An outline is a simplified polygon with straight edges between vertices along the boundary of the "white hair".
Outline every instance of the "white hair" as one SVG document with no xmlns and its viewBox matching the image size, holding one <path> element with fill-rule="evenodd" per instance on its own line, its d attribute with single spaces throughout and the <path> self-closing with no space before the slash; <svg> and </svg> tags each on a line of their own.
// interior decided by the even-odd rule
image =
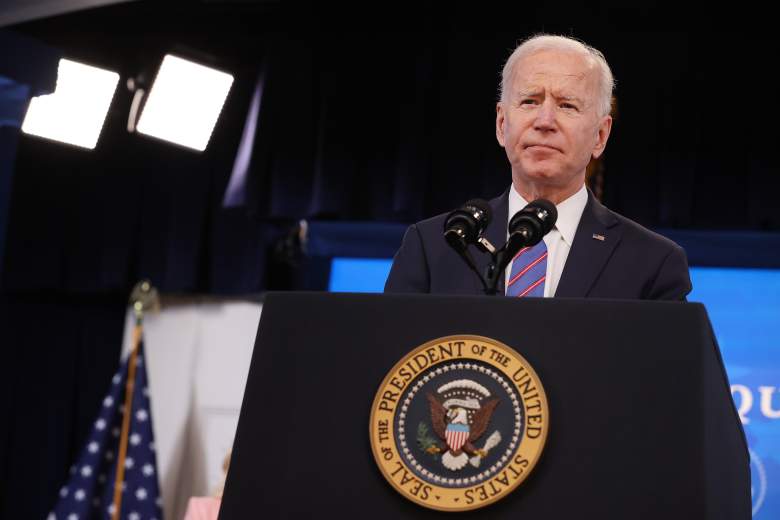
<svg viewBox="0 0 780 520">
<path fill-rule="evenodd" d="M 610 68 L 602 52 L 576 39 L 563 36 L 547 34 L 540 34 L 531 37 L 519 44 L 507 60 L 502 71 L 502 78 L 500 86 L 500 101 L 506 101 L 515 66 L 519 59 L 540 51 L 551 50 L 580 53 L 588 57 L 598 69 L 599 85 L 598 110 L 601 116 L 610 114 L 612 95 L 615 86 L 615 82 Z"/>
</svg>

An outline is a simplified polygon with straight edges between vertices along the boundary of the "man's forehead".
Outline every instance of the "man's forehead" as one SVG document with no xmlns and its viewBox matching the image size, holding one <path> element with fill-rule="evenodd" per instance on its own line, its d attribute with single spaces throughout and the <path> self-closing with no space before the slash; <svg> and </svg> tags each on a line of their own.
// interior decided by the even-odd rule
<svg viewBox="0 0 780 520">
<path fill-rule="evenodd" d="M 540 84 L 552 81 L 569 85 L 586 84 L 596 73 L 596 68 L 589 58 L 578 53 L 553 51 L 541 51 L 519 59 L 515 67 L 514 74 L 514 83 L 535 83 Z"/>
<path fill-rule="evenodd" d="M 595 94 L 597 83 L 596 69 L 591 67 L 586 58 L 569 53 L 560 59 L 554 54 L 540 57 L 539 53 L 519 60 L 515 68 L 512 84 L 513 93 L 519 95 L 549 91 L 557 97 L 566 97 L 587 98 Z"/>
</svg>

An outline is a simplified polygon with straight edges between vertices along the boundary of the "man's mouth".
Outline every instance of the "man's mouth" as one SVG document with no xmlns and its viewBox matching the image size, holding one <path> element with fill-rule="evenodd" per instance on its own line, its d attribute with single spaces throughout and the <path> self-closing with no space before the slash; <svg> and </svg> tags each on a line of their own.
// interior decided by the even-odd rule
<svg viewBox="0 0 780 520">
<path fill-rule="evenodd" d="M 530 143 L 532 144 L 528 144 L 524 145 L 524 149 L 544 149 L 556 151 L 561 152 L 561 150 L 551 145 L 540 143 Z"/>
</svg>

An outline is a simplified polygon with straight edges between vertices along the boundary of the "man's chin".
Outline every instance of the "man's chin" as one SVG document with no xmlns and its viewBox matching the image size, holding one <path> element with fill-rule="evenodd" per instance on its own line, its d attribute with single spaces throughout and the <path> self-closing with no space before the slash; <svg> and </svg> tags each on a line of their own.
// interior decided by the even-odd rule
<svg viewBox="0 0 780 520">
<path fill-rule="evenodd" d="M 513 170 L 513 182 L 520 187 L 525 186 L 534 191 L 541 189 L 545 192 L 549 190 L 555 192 L 568 190 L 578 182 L 577 176 L 571 176 L 557 169 L 547 168 L 538 168 L 536 169 L 521 171 Z"/>
<path fill-rule="evenodd" d="M 537 183 L 553 185 L 562 184 L 563 176 L 560 171 L 553 168 L 535 168 L 537 169 L 527 170 L 519 175 L 518 176 L 521 181 L 532 183 Z"/>
</svg>

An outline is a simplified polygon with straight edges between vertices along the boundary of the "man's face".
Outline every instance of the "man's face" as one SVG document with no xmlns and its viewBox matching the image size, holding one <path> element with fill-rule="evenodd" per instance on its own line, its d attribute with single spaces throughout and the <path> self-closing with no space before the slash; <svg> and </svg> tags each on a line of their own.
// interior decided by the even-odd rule
<svg viewBox="0 0 780 520">
<path fill-rule="evenodd" d="M 604 150 L 611 126 L 611 116 L 599 116 L 597 70 L 588 58 L 578 53 L 548 50 L 522 57 L 515 65 L 514 73 L 504 100 L 497 105 L 496 138 L 504 148 L 512 167 L 513 181 L 517 187 L 540 186 L 573 193 L 584 183 L 586 167 L 592 157 L 597 159 Z"/>
</svg>

